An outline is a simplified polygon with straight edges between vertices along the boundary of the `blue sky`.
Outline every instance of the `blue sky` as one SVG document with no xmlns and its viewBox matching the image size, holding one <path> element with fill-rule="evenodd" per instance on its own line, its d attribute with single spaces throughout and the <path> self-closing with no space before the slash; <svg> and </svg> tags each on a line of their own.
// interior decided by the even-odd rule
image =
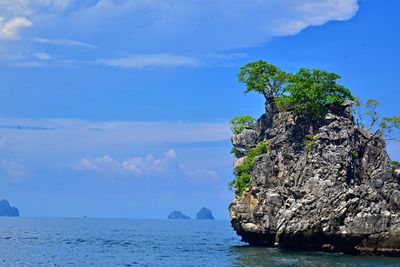
<svg viewBox="0 0 400 267">
<path fill-rule="evenodd" d="M 342 74 L 342 83 L 362 99 L 377 98 L 380 102 L 379 112 L 383 115 L 398 114 L 400 54 L 400 19 L 397 14 L 400 4 L 398 0 L 315 0 L 189 1 L 125 0 L 36 0 L 2 0 L 0 7 L 0 198 L 8 198 L 26 216 L 67 216 L 163 218 L 176 208 L 192 216 L 204 205 L 213 210 L 217 218 L 228 218 L 227 208 L 233 193 L 227 190 L 227 183 L 232 177 L 232 157 L 230 153 L 230 132 L 228 122 L 231 117 L 243 114 L 258 116 L 263 112 L 263 99 L 260 95 L 242 94 L 243 86 L 237 82 L 236 74 L 242 64 L 262 58 L 288 71 L 296 71 L 299 67 L 320 68 Z M 390 143 L 388 148 L 393 159 L 400 159 L 400 144 Z"/>
</svg>

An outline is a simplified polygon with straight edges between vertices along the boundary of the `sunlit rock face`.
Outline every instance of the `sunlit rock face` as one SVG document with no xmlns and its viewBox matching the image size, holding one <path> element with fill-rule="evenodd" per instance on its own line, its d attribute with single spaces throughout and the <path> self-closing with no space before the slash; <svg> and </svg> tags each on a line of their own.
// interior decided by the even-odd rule
<svg viewBox="0 0 400 267">
<path fill-rule="evenodd" d="M 354 254 L 368 254 L 400 256 L 400 169 L 391 165 L 385 143 L 380 137 L 380 133 L 372 134 L 366 132 L 355 125 L 350 104 L 345 104 L 331 109 L 325 117 L 315 122 L 311 122 L 304 118 L 297 116 L 291 111 L 281 112 L 270 110 L 259 119 L 255 127 L 232 137 L 232 143 L 239 152 L 238 158 L 245 156 L 247 151 L 262 141 L 269 142 L 269 151 L 257 157 L 252 173 L 251 186 L 241 195 L 236 194 L 229 208 L 231 224 L 243 241 L 253 245 L 276 246 L 289 249 L 339 251 Z M 240 160 L 236 160 L 236 165 L 240 164 Z"/>
</svg>

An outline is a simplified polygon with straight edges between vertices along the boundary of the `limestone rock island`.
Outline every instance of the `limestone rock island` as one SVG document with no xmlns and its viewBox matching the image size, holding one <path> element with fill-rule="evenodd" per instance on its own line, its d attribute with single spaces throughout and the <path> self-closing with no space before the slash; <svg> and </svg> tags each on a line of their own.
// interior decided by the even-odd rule
<svg viewBox="0 0 400 267">
<path fill-rule="evenodd" d="M 180 211 L 175 211 L 171 212 L 168 216 L 168 219 L 190 219 L 190 217 L 184 214 Z"/>
<path fill-rule="evenodd" d="M 288 249 L 334 251 L 352 254 L 400 256 L 400 165 L 389 158 L 381 130 L 369 131 L 357 124 L 353 110 L 353 101 L 339 101 L 324 105 L 324 115 L 312 120 L 309 116 L 303 116 L 294 109 L 298 95 L 303 97 L 298 103 L 310 110 L 306 105 L 312 91 L 306 91 L 308 96 L 298 89 L 305 85 L 316 90 L 325 89 L 319 96 L 333 99 L 329 93 L 334 83 L 318 84 L 327 75 L 323 72 L 301 70 L 302 73 L 290 76 L 291 92 L 283 94 L 281 99 L 292 101 L 287 109 L 280 109 L 267 90 L 261 91 L 267 96 L 266 111 L 253 125 L 249 124 L 234 129 L 232 140 L 235 157 L 234 170 L 237 179 L 231 182 L 235 189 L 235 195 L 229 209 L 232 227 L 243 240 L 251 245 L 272 246 Z M 241 80 L 247 82 L 249 90 L 261 88 L 252 86 L 250 78 L 260 79 L 266 76 L 253 77 L 251 72 L 245 72 Z M 278 77 L 277 70 L 261 62 L 257 62 L 257 67 L 263 64 L 268 71 Z M 289 81 L 282 79 L 282 83 L 268 81 L 268 84 L 282 84 Z M 316 83 L 312 80 L 314 76 L 318 78 Z"/>
<path fill-rule="evenodd" d="M 11 206 L 9 202 L 5 199 L 0 201 L 0 216 L 4 216 L 19 217 L 19 210 L 16 208 Z"/>
<path fill-rule="evenodd" d="M 198 213 L 197 212 L 196 219 L 203 220 L 214 220 L 214 218 L 212 214 L 212 211 L 208 209 L 205 207 L 203 207 L 203 209 L 202 207 Z"/>
</svg>

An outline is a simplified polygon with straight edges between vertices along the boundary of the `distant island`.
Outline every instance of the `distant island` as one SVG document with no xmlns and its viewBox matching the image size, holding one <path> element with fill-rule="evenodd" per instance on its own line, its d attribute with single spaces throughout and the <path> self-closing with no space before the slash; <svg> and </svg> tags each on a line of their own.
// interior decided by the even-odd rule
<svg viewBox="0 0 400 267">
<path fill-rule="evenodd" d="M 0 201 L 0 216 L 6 216 L 15 217 L 19 217 L 19 211 L 16 207 L 12 207 L 9 202 L 5 199 Z"/>
<path fill-rule="evenodd" d="M 202 207 L 204 208 L 201 208 L 199 212 L 197 214 L 196 219 L 203 220 L 214 220 L 214 218 L 212 214 L 212 211 L 206 208 L 206 207 Z"/>
<path fill-rule="evenodd" d="M 174 211 L 168 215 L 168 219 L 190 219 L 190 217 L 184 214 L 180 211 Z"/>
</svg>

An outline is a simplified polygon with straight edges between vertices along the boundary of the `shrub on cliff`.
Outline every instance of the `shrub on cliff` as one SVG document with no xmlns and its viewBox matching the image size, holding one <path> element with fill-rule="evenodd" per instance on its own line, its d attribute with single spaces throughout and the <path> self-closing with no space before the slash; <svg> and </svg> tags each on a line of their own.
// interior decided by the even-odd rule
<svg viewBox="0 0 400 267">
<path fill-rule="evenodd" d="M 251 175 L 252 170 L 253 172 L 254 165 L 258 156 L 267 152 L 268 148 L 268 143 L 265 141 L 259 143 L 256 147 L 249 150 L 242 164 L 235 170 L 236 174 L 236 178 L 232 180 L 229 184 L 229 188 L 232 189 L 234 187 L 237 194 L 242 194 L 246 188 L 250 187 Z"/>
<path fill-rule="evenodd" d="M 233 133 L 238 134 L 245 129 L 254 127 L 256 119 L 249 115 L 245 115 L 243 116 L 238 116 L 231 119 L 230 122 L 231 129 Z"/>
</svg>

